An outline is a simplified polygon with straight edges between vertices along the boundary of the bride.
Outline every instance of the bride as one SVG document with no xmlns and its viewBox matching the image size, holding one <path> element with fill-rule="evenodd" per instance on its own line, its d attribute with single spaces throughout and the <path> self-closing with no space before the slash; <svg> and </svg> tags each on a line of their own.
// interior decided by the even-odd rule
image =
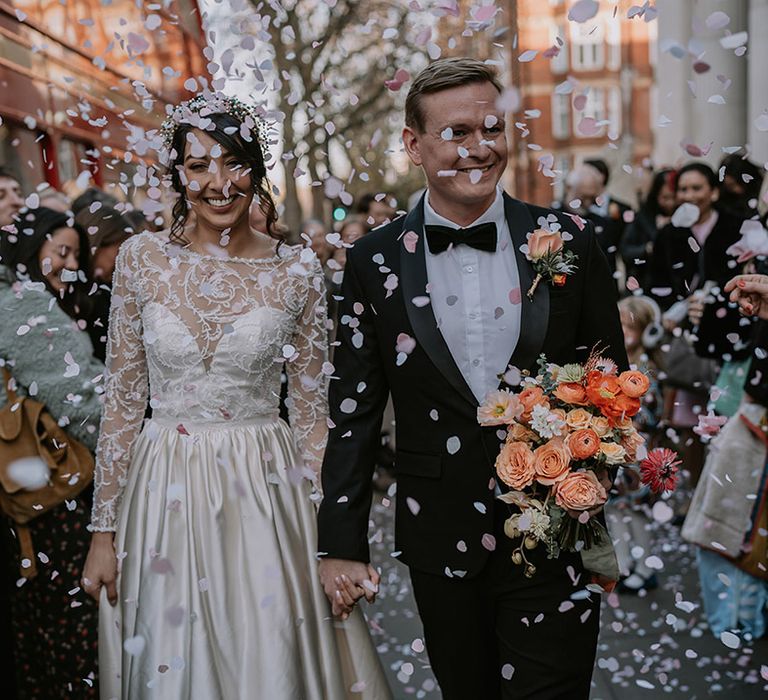
<svg viewBox="0 0 768 700">
<path fill-rule="evenodd" d="M 316 571 L 315 507 L 311 499 L 326 439 L 327 333 L 324 276 L 312 251 L 283 244 L 273 226 L 277 219 L 264 164 L 265 128 L 252 107 L 217 93 L 206 93 L 177 107 L 163 126 L 173 188 L 178 195 L 170 233 L 135 235 L 121 247 L 116 266 L 110 320 L 105 407 L 98 447 L 91 544 L 82 584 L 100 603 L 100 677 L 103 698 L 247 698 L 281 700 L 391 697 L 363 617 L 357 608 L 344 620 L 334 622 Z M 281 366 L 288 370 L 291 428 L 278 418 Z M 268 238 L 249 229 L 249 210 L 254 196 L 267 221 Z M 340 579 L 337 594 L 338 608 L 350 609 L 361 590 Z M 153 418 L 143 420 L 149 404 Z"/>
</svg>

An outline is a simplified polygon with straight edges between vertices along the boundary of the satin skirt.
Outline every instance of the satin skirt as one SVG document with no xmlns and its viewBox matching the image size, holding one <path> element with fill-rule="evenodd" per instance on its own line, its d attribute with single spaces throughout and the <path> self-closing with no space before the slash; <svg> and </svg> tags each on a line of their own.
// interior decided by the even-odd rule
<svg viewBox="0 0 768 700">
<path fill-rule="evenodd" d="M 137 440 L 120 511 L 115 543 L 119 561 L 118 604 L 112 608 L 103 589 L 100 605 L 99 659 L 102 699 L 281 700 L 387 699 L 392 697 L 360 608 L 344 623 L 333 619 L 317 575 L 315 507 L 309 499 L 310 485 L 296 467 L 301 463 L 290 429 L 283 421 L 267 420 L 237 424 L 185 424 L 182 432 L 173 423 L 149 420 Z"/>
</svg>

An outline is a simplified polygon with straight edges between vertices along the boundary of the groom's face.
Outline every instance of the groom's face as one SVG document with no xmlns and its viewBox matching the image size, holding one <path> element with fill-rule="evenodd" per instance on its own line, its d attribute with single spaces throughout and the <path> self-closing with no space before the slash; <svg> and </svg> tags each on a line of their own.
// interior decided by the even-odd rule
<svg viewBox="0 0 768 700">
<path fill-rule="evenodd" d="M 407 127 L 403 131 L 404 144 L 413 163 L 424 169 L 430 192 L 430 201 L 434 204 L 441 202 L 461 203 L 474 208 L 481 204 L 490 204 L 495 197 L 496 187 L 506 167 L 507 155 L 504 115 L 495 105 L 500 94 L 490 82 L 464 85 L 425 95 L 421 98 L 424 131 Z"/>
</svg>

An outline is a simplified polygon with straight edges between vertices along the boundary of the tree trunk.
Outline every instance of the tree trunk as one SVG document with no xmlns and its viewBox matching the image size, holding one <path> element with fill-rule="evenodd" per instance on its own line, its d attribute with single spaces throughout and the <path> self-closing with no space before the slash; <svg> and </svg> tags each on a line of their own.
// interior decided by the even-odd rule
<svg viewBox="0 0 768 700">
<path fill-rule="evenodd" d="M 290 160 L 283 160 L 284 178 L 285 182 L 284 193 L 284 213 L 281 221 L 290 230 L 290 237 L 294 240 L 298 239 L 301 232 L 301 225 L 304 218 L 298 195 L 296 180 L 293 174 L 298 162 L 295 157 Z M 295 152 L 296 145 L 293 123 L 294 109 L 287 109 L 283 126 L 283 135 L 284 139 L 283 150 Z"/>
</svg>

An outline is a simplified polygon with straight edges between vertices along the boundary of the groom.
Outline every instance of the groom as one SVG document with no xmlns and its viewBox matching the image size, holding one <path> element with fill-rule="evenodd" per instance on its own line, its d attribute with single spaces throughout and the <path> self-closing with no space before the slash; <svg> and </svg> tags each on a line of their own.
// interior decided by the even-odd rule
<svg viewBox="0 0 768 700">
<path fill-rule="evenodd" d="M 397 442 L 396 550 L 409 568 L 431 664 L 446 700 L 513 698 L 588 698 L 599 624 L 599 595 L 584 588 L 590 579 L 578 555 L 568 553 L 549 561 L 542 545 L 529 553 L 538 570 L 532 579 L 510 560 L 514 542 L 503 534 L 510 507 L 497 500 L 494 461 L 501 444 L 496 430 L 477 425 L 477 406 L 510 367 L 534 371 L 540 353 L 556 364 L 583 361 L 596 344 L 623 369 L 626 363 L 614 281 L 590 226 L 563 214 L 519 202 L 497 188 L 507 162 L 504 113 L 495 106 L 502 88 L 492 68 L 471 58 L 437 60 L 416 77 L 407 97 L 403 141 L 411 161 L 424 169 L 428 192 L 408 215 L 368 234 L 348 252 L 339 315 L 338 340 L 330 396 L 332 426 L 322 471 L 324 497 L 319 514 L 320 577 L 337 614 L 350 610 L 347 578 L 371 599 L 368 530 L 372 477 L 383 412 L 390 391 L 396 416 Z M 535 274 L 521 249 L 528 233 L 543 226 L 542 217 L 558 224 L 573 237 L 565 245 L 578 255 L 577 270 L 558 288 L 543 280 L 528 299 Z"/>
</svg>

